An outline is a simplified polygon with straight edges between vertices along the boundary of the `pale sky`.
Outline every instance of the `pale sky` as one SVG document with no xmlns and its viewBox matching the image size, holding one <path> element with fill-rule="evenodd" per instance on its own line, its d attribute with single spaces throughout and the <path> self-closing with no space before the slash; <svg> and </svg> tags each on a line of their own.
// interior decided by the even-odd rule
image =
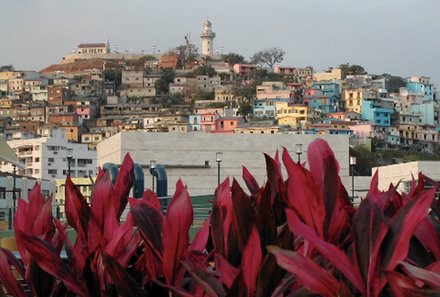
<svg viewBox="0 0 440 297">
<path fill-rule="evenodd" d="M 184 34 L 191 33 L 193 43 L 200 47 L 199 35 L 207 18 L 212 22 L 214 31 L 217 36 L 214 42 L 214 50 L 224 49 L 224 53 L 237 52 L 248 58 L 257 51 L 274 46 L 283 48 L 286 52 L 283 65 L 300 67 L 311 65 L 317 72 L 346 62 L 362 65 L 370 73 L 389 73 L 402 76 L 423 75 L 432 77 L 436 85 L 440 86 L 440 0 L 238 0 L 126 0 L 0 0 L 0 65 L 12 64 L 19 70 L 40 70 L 51 64 L 59 62 L 64 55 L 71 52 L 75 44 L 93 42 L 104 42 L 108 36 L 112 47 L 118 45 L 120 50 L 151 51 L 154 44 L 161 52 L 184 43 Z"/>
</svg>

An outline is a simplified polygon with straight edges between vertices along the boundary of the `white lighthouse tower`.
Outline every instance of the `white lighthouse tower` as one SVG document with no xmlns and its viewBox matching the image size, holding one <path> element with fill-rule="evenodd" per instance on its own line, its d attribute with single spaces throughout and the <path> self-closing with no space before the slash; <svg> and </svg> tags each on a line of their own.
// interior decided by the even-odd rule
<svg viewBox="0 0 440 297">
<path fill-rule="evenodd" d="M 204 24 L 204 28 L 202 34 L 201 32 L 200 37 L 202 40 L 202 55 L 205 56 L 212 56 L 213 54 L 213 42 L 215 37 L 215 33 L 212 30 L 212 25 L 210 21 L 206 20 Z"/>
</svg>

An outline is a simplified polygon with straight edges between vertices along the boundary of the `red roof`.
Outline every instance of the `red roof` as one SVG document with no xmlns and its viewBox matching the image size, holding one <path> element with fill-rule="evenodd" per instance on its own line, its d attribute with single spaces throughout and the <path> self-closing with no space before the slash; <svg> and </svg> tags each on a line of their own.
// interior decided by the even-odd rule
<svg viewBox="0 0 440 297">
<path fill-rule="evenodd" d="M 86 44 L 82 44 L 78 45 L 78 48 L 91 48 L 102 47 L 106 47 L 106 44 L 104 43 L 88 43 Z"/>
</svg>

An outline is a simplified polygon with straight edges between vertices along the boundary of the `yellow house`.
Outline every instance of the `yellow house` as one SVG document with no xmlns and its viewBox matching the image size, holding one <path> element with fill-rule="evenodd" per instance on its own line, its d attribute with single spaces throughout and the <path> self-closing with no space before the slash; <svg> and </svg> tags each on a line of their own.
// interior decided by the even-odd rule
<svg viewBox="0 0 440 297">
<path fill-rule="evenodd" d="M 276 120 L 278 121 L 278 125 L 285 126 L 289 126 L 295 129 L 299 128 L 304 129 L 309 127 L 313 120 L 319 117 L 319 112 L 313 109 L 308 106 L 302 105 L 290 105 L 286 102 L 276 102 L 275 110 L 276 112 Z"/>
<path fill-rule="evenodd" d="M 361 113 L 362 99 L 362 90 L 361 88 L 359 89 L 344 89 L 342 93 L 342 99 L 345 103 L 345 110 L 347 111 L 351 111 L 359 113 Z"/>
<path fill-rule="evenodd" d="M 91 201 L 92 190 L 96 177 L 85 177 L 83 178 L 72 178 L 72 182 L 77 186 L 84 197 L 89 204 Z M 65 218 L 65 184 L 66 179 L 55 179 L 55 198 L 56 202 L 60 207 L 60 218 Z"/>
</svg>

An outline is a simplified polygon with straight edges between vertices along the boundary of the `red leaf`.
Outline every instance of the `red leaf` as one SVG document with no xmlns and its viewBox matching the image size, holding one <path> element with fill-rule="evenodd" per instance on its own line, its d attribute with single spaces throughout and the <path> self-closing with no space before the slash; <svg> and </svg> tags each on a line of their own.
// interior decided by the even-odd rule
<svg viewBox="0 0 440 297">
<path fill-rule="evenodd" d="M 52 208 L 52 198 L 48 198 L 44 203 L 39 210 L 39 212 L 35 218 L 33 223 L 32 228 L 31 234 L 42 237 L 48 242 L 53 236 L 55 232 L 53 223 Z"/>
<path fill-rule="evenodd" d="M 312 243 L 314 247 L 338 269 L 362 294 L 365 294 L 365 285 L 362 280 L 360 272 L 350 259 L 346 256 L 344 252 L 332 244 L 326 242 L 319 238 L 311 228 L 300 221 L 297 214 L 293 211 L 289 209 L 286 209 L 286 213 L 289 227 L 294 234 L 301 236 Z"/>
<path fill-rule="evenodd" d="M 440 290 L 440 274 L 435 272 L 420 268 L 406 262 L 400 261 L 399 264 L 403 267 L 404 271 L 412 277 L 421 280 L 433 288 Z"/>
<path fill-rule="evenodd" d="M 435 272 L 439 274 L 440 274 L 440 261 L 437 261 L 433 263 L 426 267 L 427 270 Z"/>
<path fill-rule="evenodd" d="M 413 296 L 413 294 L 418 288 L 415 284 L 413 280 L 399 273 L 392 271 L 388 271 L 390 272 L 386 272 L 386 276 L 391 289 L 392 294 L 396 297 L 408 297 Z"/>
<path fill-rule="evenodd" d="M 43 240 L 35 236 L 28 235 L 20 231 L 16 232 L 17 240 L 21 241 L 23 245 L 35 261 L 39 267 L 48 273 L 61 280 L 65 285 L 68 288 L 73 292 L 82 296 L 89 296 L 88 292 L 84 284 L 84 281 L 72 274 L 71 270 L 63 263 L 59 256 L 53 248 L 53 247 Z"/>
<path fill-rule="evenodd" d="M 128 214 L 125 223 L 121 225 L 113 232 L 113 236 L 107 244 L 104 250 L 106 254 L 110 256 L 122 266 L 126 267 L 140 244 L 140 238 L 138 237 L 138 233 L 133 233 L 133 219 L 131 214 Z"/>
<path fill-rule="evenodd" d="M 190 274 L 193 278 L 196 283 L 210 296 L 214 297 L 221 296 L 225 296 L 226 293 L 220 282 L 214 277 L 210 275 L 204 271 L 199 267 L 189 262 L 182 261 L 181 263 L 184 267 Z"/>
<path fill-rule="evenodd" d="M 234 178 L 232 186 L 232 202 L 234 209 L 235 216 L 233 221 L 235 229 L 237 233 L 238 244 L 240 251 L 244 248 L 252 231 L 255 215 L 255 211 L 248 196 L 246 194 Z"/>
<path fill-rule="evenodd" d="M 215 252 L 214 256 L 215 266 L 217 271 L 219 271 L 221 281 L 229 288 L 231 287 L 234 281 L 240 272 L 240 270 L 231 265 L 221 254 Z"/>
<path fill-rule="evenodd" d="M 258 193 L 259 187 L 259 186 L 255 178 L 254 177 L 248 170 L 245 166 L 242 166 L 242 173 L 243 179 L 245 182 L 251 194 L 254 195 L 257 193 Z"/>
<path fill-rule="evenodd" d="M 244 281 L 247 289 L 247 296 L 254 296 L 256 286 L 256 282 L 261 262 L 262 262 L 262 256 L 261 245 L 258 232 L 255 226 L 253 225 L 251 233 L 245 246 L 243 252 L 241 267 L 242 269 Z"/>
<path fill-rule="evenodd" d="M 421 244 L 434 255 L 436 259 L 440 260 L 440 241 L 438 233 L 434 226 L 439 223 L 435 223 L 431 216 L 427 216 L 426 218 L 422 220 L 416 230 L 414 235 L 418 238 Z"/>
<path fill-rule="evenodd" d="M 194 238 L 192 244 L 191 242 L 190 250 L 194 250 L 202 252 L 206 249 L 206 246 L 208 242 L 210 229 L 210 218 L 208 218 L 204 223 L 201 229 L 199 230 Z"/>
<path fill-rule="evenodd" d="M 130 212 L 132 215 L 136 225 L 142 237 L 155 255 L 161 261 L 163 250 L 162 238 L 163 218 L 162 213 L 156 208 L 149 203 L 145 201 L 140 201 L 136 199 L 130 198 Z"/>
<path fill-rule="evenodd" d="M 110 203 L 113 205 L 118 221 L 121 216 L 127 204 L 128 200 L 128 196 L 134 182 L 134 163 L 129 154 L 127 153 L 124 158 L 123 162 L 118 173 L 117 180 L 113 188 L 113 195 Z"/>
<path fill-rule="evenodd" d="M 110 209 L 112 209 L 112 204 L 110 200 L 111 198 L 113 185 L 112 184 L 108 173 L 105 173 L 98 181 L 98 178 L 93 188 L 92 194 L 91 207 L 91 214 L 100 230 L 103 232 L 106 218 L 110 212 Z M 113 208 L 113 216 L 116 214 Z"/>
<path fill-rule="evenodd" d="M 211 233 L 215 250 L 226 257 L 227 257 L 228 253 L 228 247 L 229 235 L 232 225 L 233 225 L 234 211 L 228 177 L 216 190 L 215 194 L 215 198 L 213 202 L 213 206 L 211 216 L 211 222 L 212 226 Z"/>
<path fill-rule="evenodd" d="M 90 218 L 90 209 L 86 201 L 80 191 L 72 182 L 70 177 L 68 176 L 66 180 L 65 189 L 66 218 L 70 226 L 74 228 L 77 232 L 77 241 L 80 244 L 84 244 L 87 242 L 87 238 L 88 222 Z"/>
<path fill-rule="evenodd" d="M 288 194 L 289 206 L 297 211 L 298 214 L 305 223 L 313 228 L 321 238 L 324 238 L 324 224 L 326 213 L 324 201 L 318 185 L 314 181 L 312 175 L 305 168 L 293 161 L 287 151 L 288 150 L 284 150 L 283 155 L 283 160 L 289 175 L 288 184 Z"/>
<path fill-rule="evenodd" d="M 373 288 L 374 294 L 376 297 L 381 289 L 381 283 L 380 258 L 380 253 L 383 241 L 387 233 L 389 228 L 382 211 L 376 203 L 372 203 L 369 199 L 365 199 L 359 207 L 353 218 L 353 224 L 352 224 L 354 239 L 354 250 L 356 255 L 356 259 L 365 284 L 369 291 Z"/>
<path fill-rule="evenodd" d="M 109 256 L 102 254 L 101 256 L 113 283 L 117 291 L 119 296 L 131 297 L 132 296 L 147 296 L 147 295 L 138 284 L 124 268 L 115 260 Z"/>
<path fill-rule="evenodd" d="M 163 257 L 163 269 L 168 284 L 180 286 L 180 280 L 176 278 L 181 265 L 180 262 L 187 250 L 189 245 L 189 230 L 193 221 L 193 211 L 189 195 L 181 180 L 178 180 L 176 187 L 176 192 L 169 206 L 168 207 L 164 223 L 163 234 L 163 244 L 164 248 Z"/>
<path fill-rule="evenodd" d="M 398 211 L 392 218 L 389 224 L 390 225 L 390 229 L 384 243 L 383 264 L 384 269 L 391 272 L 397 266 L 398 262 L 404 260 L 408 253 L 410 240 L 419 224 L 427 215 L 433 200 L 434 199 L 435 189 L 431 189 L 424 192 L 416 198 L 411 200 Z"/>
<path fill-rule="evenodd" d="M 10 259 L 14 257 L 11 252 L 5 249 L 0 248 L 0 277 L 1 283 L 6 289 L 10 293 L 14 296 L 23 297 L 27 296 L 22 287 L 18 282 L 13 274 L 8 258 Z M 15 260 L 14 266 L 18 264 L 18 261 Z"/>
<path fill-rule="evenodd" d="M 304 286 L 315 292 L 324 296 L 336 296 L 339 288 L 339 282 L 335 277 L 311 260 L 293 251 L 281 250 L 280 248 L 273 246 L 268 246 L 268 250 L 276 256 L 278 264 L 283 268 L 295 276 L 300 283 Z"/>
</svg>

